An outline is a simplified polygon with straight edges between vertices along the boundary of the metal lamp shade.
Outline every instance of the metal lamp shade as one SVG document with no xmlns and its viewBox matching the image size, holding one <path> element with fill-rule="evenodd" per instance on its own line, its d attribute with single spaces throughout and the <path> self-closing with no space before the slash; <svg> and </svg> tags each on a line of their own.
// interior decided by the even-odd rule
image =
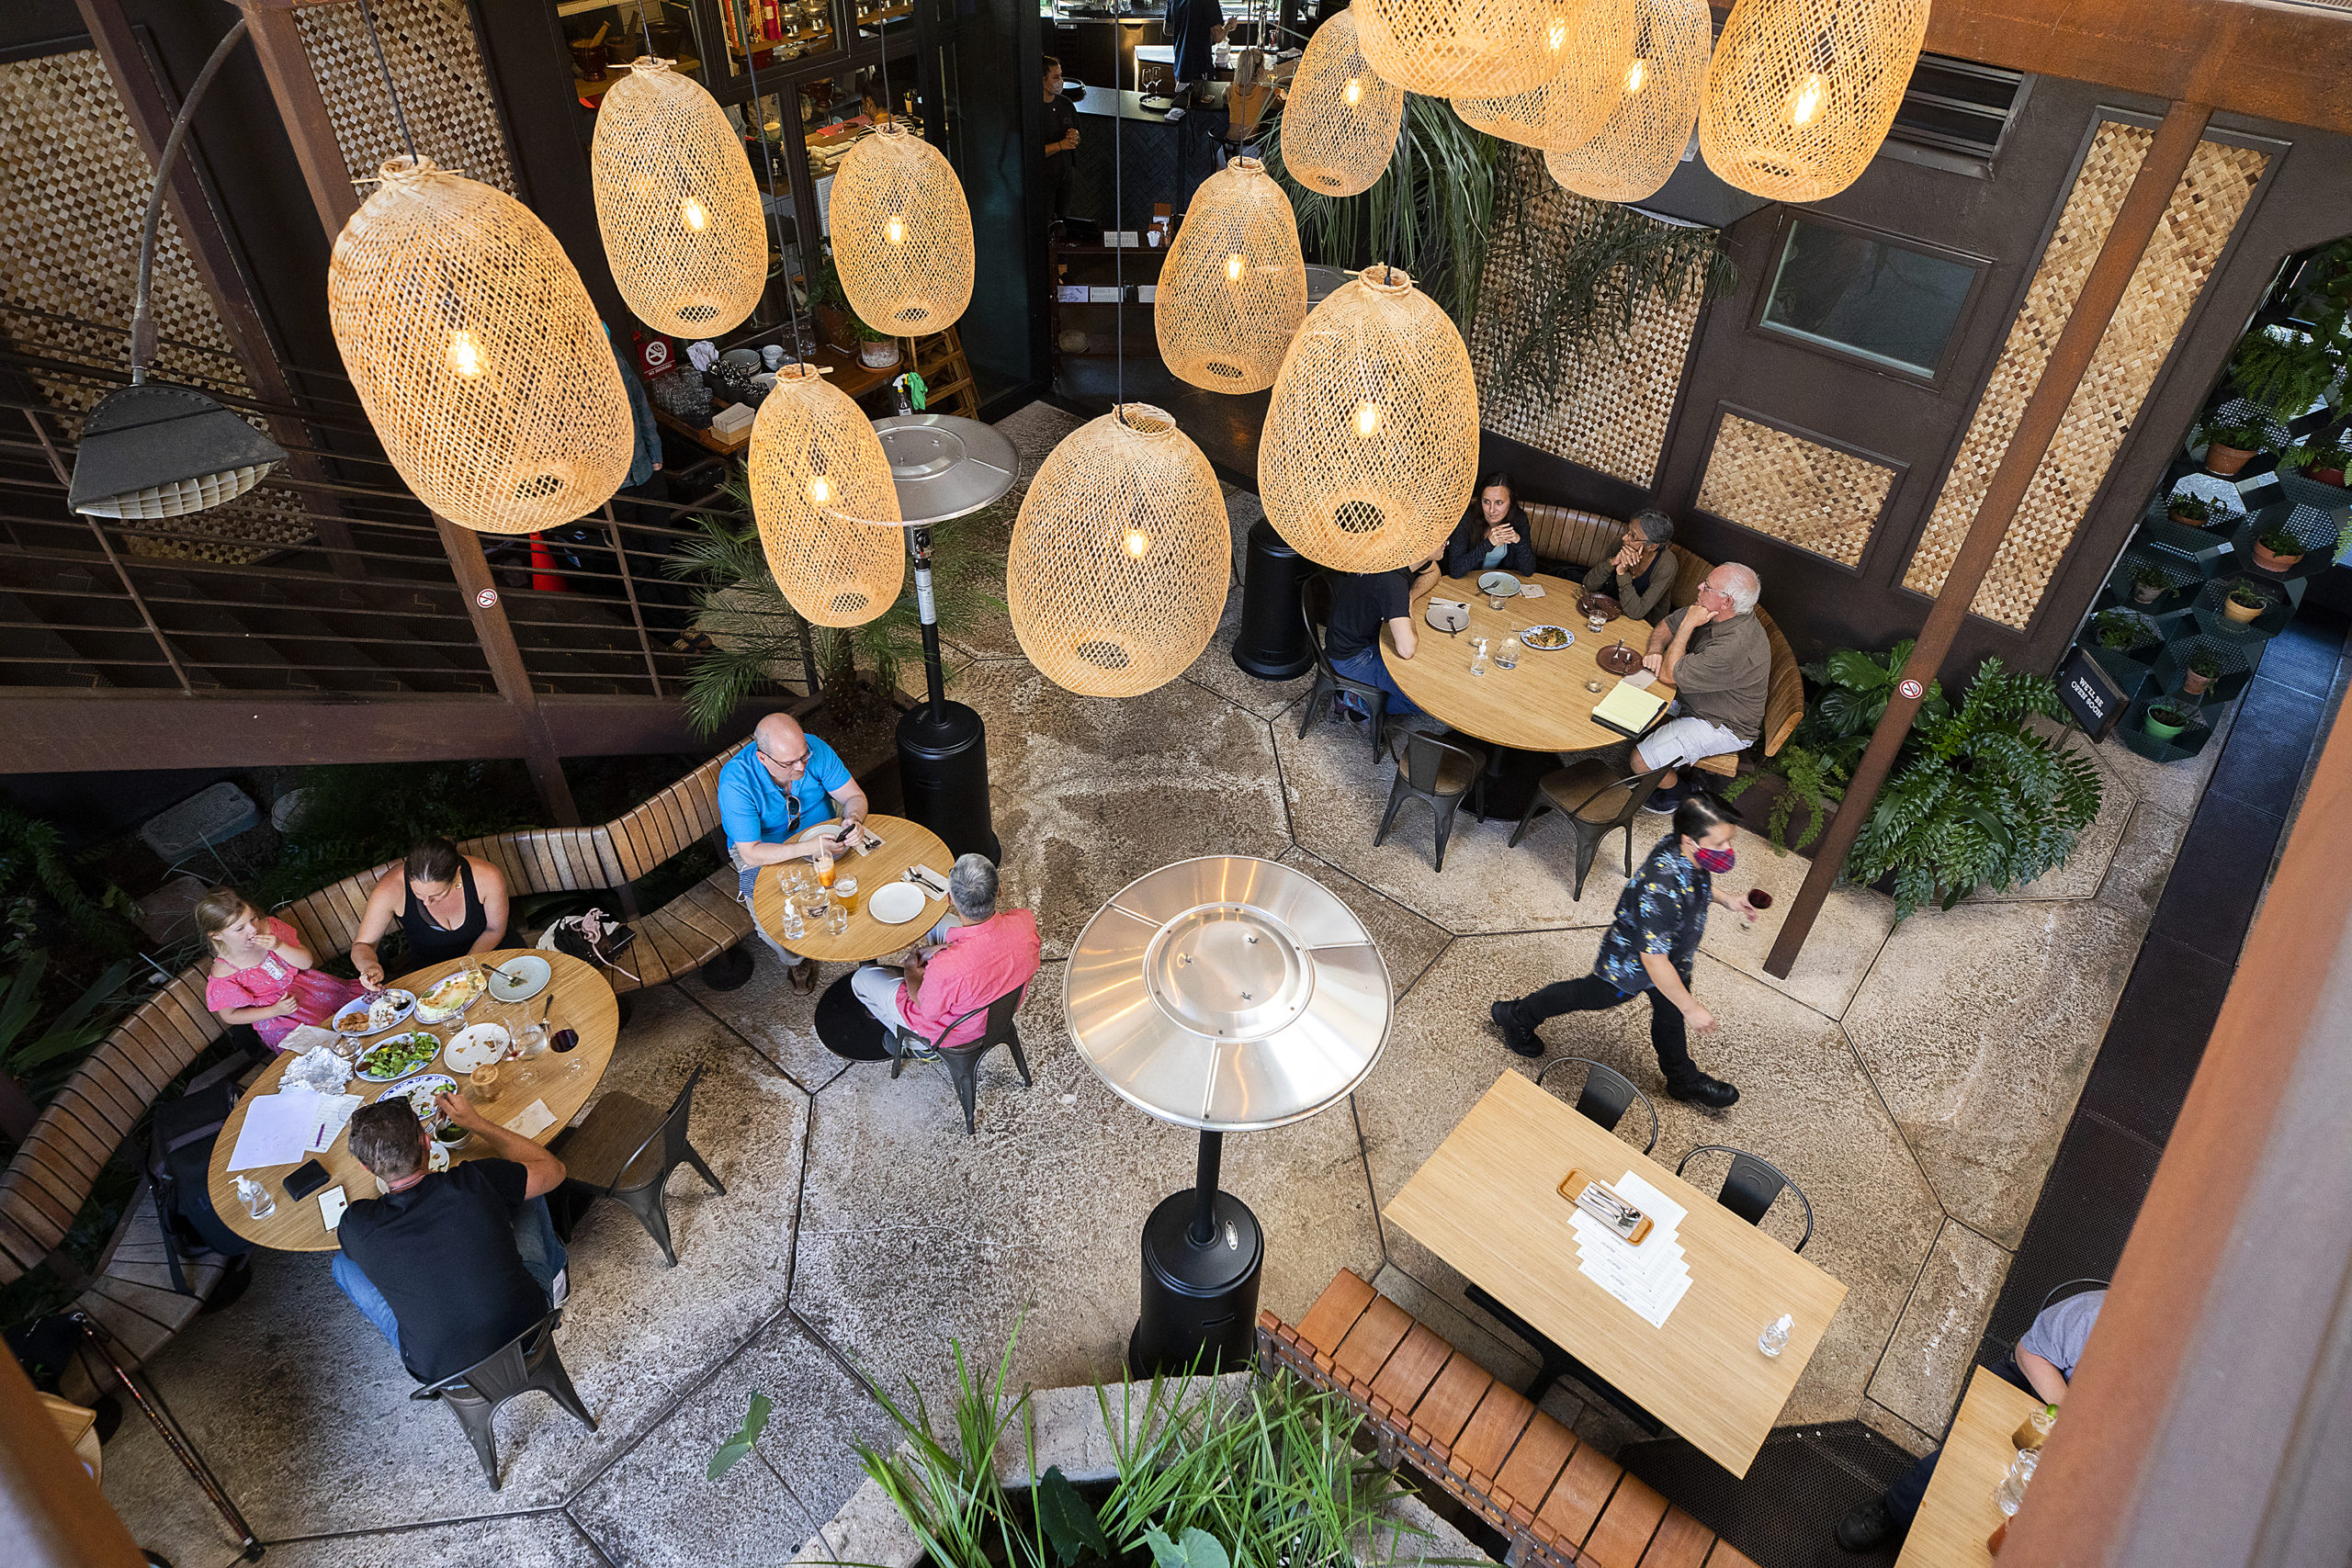
<svg viewBox="0 0 2352 1568">
<path fill-rule="evenodd" d="M 1335 570 L 1362 573 L 1391 570 L 1425 560 L 1440 547 L 1468 504 L 1476 479 L 1479 437 L 1477 398 L 1466 349 L 1453 321 L 1400 271 L 1374 266 L 1339 289 L 1309 313 L 1277 375 L 1261 436 L 1259 468 L 1261 497 L 1269 519 L 1297 552 Z"/>
<path fill-rule="evenodd" d="M 517 200 L 489 186 L 402 156 L 383 164 L 381 184 L 345 225 L 333 248 L 327 290 L 331 324 L 344 364 L 387 456 L 411 491 L 436 513 L 480 531 L 511 535 L 562 525 L 604 504 L 625 480 L 634 450 L 634 419 L 604 326 L 573 266 L 548 229 Z"/>
<path fill-rule="evenodd" d="M 1569 191 L 1596 199 L 1635 203 L 1655 195 L 1676 171 L 1689 144 L 1702 96 L 1713 40 L 1711 15 L 1705 0 L 1634 0 L 1634 27 L 1628 50 L 1614 63 L 1614 83 L 1605 120 L 1589 139 L 1573 146 L 1545 149 L 1544 166 L 1555 180 Z"/>
<path fill-rule="evenodd" d="M 905 527 L 921 527 L 966 515 L 995 502 L 1010 489 L 1018 474 L 1018 455 L 1011 441 L 989 424 L 959 416 L 924 413 L 891 416 L 873 422 L 899 494 L 899 516 Z"/>
<path fill-rule="evenodd" d="M 1169 252 L 1159 281 L 1153 321 L 1161 355 L 1170 370 L 1187 383 L 1215 391 L 1247 394 L 1270 388 L 1307 308 L 1306 270 L 1295 216 L 1288 198 L 1255 159 L 1237 157 L 1201 183 Z"/>
<path fill-rule="evenodd" d="M 899 523 L 899 499 L 879 439 L 853 400 L 825 380 L 814 366 L 785 366 L 756 415 L 750 446 L 749 478 L 754 516 L 771 572 L 792 606 L 813 624 L 837 627 L 859 626 L 876 617 L 897 599 L 904 581 L 904 551 L 899 536 L 870 523 Z"/>
<path fill-rule="evenodd" d="M 1742 0 L 1730 17 L 1713 52 L 1700 115 L 1701 150 L 1708 166 L 1725 182 L 1755 195 L 1787 202 L 1816 202 L 1841 192 L 1860 175 L 1884 141 L 1921 51 L 1930 0 Z"/>
<path fill-rule="evenodd" d="M 1437 97 L 1502 96 L 1539 87 L 1558 67 L 1558 30 L 1573 25 L 1583 6 L 1579 0 L 1355 0 L 1349 9 L 1357 18 L 1360 47 L 1377 74 L 1408 91 Z"/>
<path fill-rule="evenodd" d="M 938 333 L 962 317 L 973 289 L 975 256 L 972 223 L 966 197 L 952 167 L 938 151 L 894 123 L 885 125 L 853 146 L 835 177 L 829 209 L 833 253 L 843 292 L 855 313 L 870 329 L 892 337 Z"/>
<path fill-rule="evenodd" d="M 1204 651 L 1222 613 L 1231 580 L 1231 532 L 1220 487 L 1204 454 L 1166 412 L 1148 405 L 1125 404 L 1078 428 L 1054 448 L 1031 481 L 1017 518 L 1007 555 L 1007 604 L 1022 650 L 1047 679 L 1080 695 L 1125 698 L 1153 690 L 1182 675 Z"/>
<path fill-rule="evenodd" d="M 1458 97 L 1453 106 L 1464 123 L 1502 139 L 1542 149 L 1570 146 L 1589 139 L 1606 118 L 1621 84 L 1634 36 L 1632 0 L 1592 0 L 1569 22 L 1555 24 L 1544 43 L 1556 70 L 1546 81 L 1533 89 L 1502 97 Z"/>
<path fill-rule="evenodd" d="M 1377 75 L 1363 53 L 1352 7 L 1322 23 L 1306 48 L 1290 86 L 1281 123 L 1280 156 L 1286 171 L 1306 187 L 1333 197 L 1358 195 L 1378 181 L 1392 159 L 1401 126 L 1405 90 Z"/>
<path fill-rule="evenodd" d="M 1372 1069 L 1385 1045 L 1393 1010 L 1385 963 L 1360 921 L 1335 895 L 1298 871 L 1250 856 L 1219 856 L 1178 862 L 1132 882 L 1097 912 L 1079 937 L 1066 968 L 1066 1015 L 1071 1038 L 1090 1066 L 1115 1093 L 1148 1114 L 1183 1126 L 1217 1133 L 1271 1128 L 1303 1119 L 1345 1098 Z"/>
<path fill-rule="evenodd" d="M 670 60 L 647 55 L 632 62 L 629 73 L 606 92 L 597 114 L 592 150 L 592 174 L 599 226 L 615 283 L 631 310 L 650 326 L 680 337 L 707 337 L 729 330 L 749 316 L 766 285 L 768 249 L 764 220 L 742 143 L 713 96 L 697 82 L 673 73 Z"/>
<path fill-rule="evenodd" d="M 222 504 L 251 490 L 287 454 L 243 419 L 201 392 L 167 383 L 146 382 L 110 392 L 85 417 L 69 488 L 69 503 L 75 512 L 120 519 L 156 520 L 188 514 Z"/>
</svg>

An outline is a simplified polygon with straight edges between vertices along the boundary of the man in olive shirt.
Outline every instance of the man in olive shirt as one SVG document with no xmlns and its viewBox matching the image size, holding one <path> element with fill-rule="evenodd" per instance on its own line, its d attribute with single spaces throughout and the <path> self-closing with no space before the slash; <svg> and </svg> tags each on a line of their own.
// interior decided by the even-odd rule
<svg viewBox="0 0 2352 1568">
<path fill-rule="evenodd" d="M 1669 769 L 1645 807 L 1651 812 L 1671 812 L 1689 790 L 1680 774 L 1704 758 L 1737 751 L 1754 743 L 1760 734 L 1770 676 L 1770 639 L 1752 614 L 1760 593 L 1760 581 L 1747 567 L 1728 562 L 1716 568 L 1701 584 L 1695 604 L 1669 614 L 1652 632 L 1644 666 L 1676 688 L 1675 716 L 1641 741 L 1634 751 L 1638 770 Z"/>
</svg>

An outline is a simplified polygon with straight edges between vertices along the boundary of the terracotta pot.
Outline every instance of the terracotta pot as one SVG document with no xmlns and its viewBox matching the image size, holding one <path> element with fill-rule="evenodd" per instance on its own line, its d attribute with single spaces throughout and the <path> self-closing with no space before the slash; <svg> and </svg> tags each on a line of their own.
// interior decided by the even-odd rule
<svg viewBox="0 0 2352 1568">
<path fill-rule="evenodd" d="M 2210 445 L 2204 460 L 2207 469 L 2218 476 L 2230 476 L 2237 474 L 2256 456 L 2255 452 L 2225 446 L 2216 442 Z"/>
<path fill-rule="evenodd" d="M 2168 520 L 2180 525 L 2200 529 L 2209 526 L 2212 520 L 2211 516 L 2200 518 L 2185 515 L 2177 512 L 2167 513 Z"/>
<path fill-rule="evenodd" d="M 2222 603 L 2222 607 L 2226 617 L 2233 623 L 2249 624 L 2259 618 L 2268 608 L 2267 603 L 2260 606 L 2247 607 L 2234 600 L 2225 596 Z"/>
<path fill-rule="evenodd" d="M 2290 555 L 2282 555 L 2275 553 L 2257 541 L 2254 546 L 2253 554 L 2256 566 L 2267 571 L 2283 572 L 2290 569 L 2302 558 L 2303 552 L 2299 551 Z"/>
<path fill-rule="evenodd" d="M 2339 468 L 2324 468 L 2315 467 L 2308 470 L 2308 477 L 2316 482 L 2340 488 L 2346 487 L 2346 470 Z"/>
<path fill-rule="evenodd" d="M 2200 674 L 2191 669 L 2184 672 L 2182 688 L 2185 694 L 2194 696 L 2205 694 L 2214 678 Z"/>
<path fill-rule="evenodd" d="M 849 312 L 836 306 L 819 305 L 815 311 L 820 335 L 827 345 L 843 354 L 856 353 L 858 345 Z"/>
</svg>

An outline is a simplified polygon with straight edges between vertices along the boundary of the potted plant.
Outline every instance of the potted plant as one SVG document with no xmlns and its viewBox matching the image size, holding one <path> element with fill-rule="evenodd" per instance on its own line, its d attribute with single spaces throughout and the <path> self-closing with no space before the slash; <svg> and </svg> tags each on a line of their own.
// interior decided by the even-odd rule
<svg viewBox="0 0 2352 1568">
<path fill-rule="evenodd" d="M 2251 624 L 2270 608 L 2270 597 L 2261 586 L 2249 579 L 2242 577 L 2233 581 L 2225 590 L 2222 607 L 2227 618 L 2233 623 L 2244 625 Z"/>
<path fill-rule="evenodd" d="M 2101 647 L 2119 653 L 2129 653 L 2148 639 L 2151 629 L 2142 617 L 2117 610 L 2100 612 L 2095 621 L 2095 634 Z"/>
<path fill-rule="evenodd" d="M 2342 444 L 2346 438 L 2340 432 L 2337 436 L 2320 444 L 2300 444 L 2279 457 L 2279 467 L 2283 471 L 2302 473 L 2311 481 L 2345 489 L 2346 467 L 2352 465 L 2352 449 Z"/>
<path fill-rule="evenodd" d="M 2215 510 L 2213 503 L 2199 496 L 2188 492 L 2176 492 L 2167 501 L 2167 515 L 2169 520 L 2186 526 L 2202 528 L 2211 520 Z"/>
<path fill-rule="evenodd" d="M 2132 602 L 2136 604 L 2148 605 L 2154 604 L 2170 586 L 2169 578 L 2151 565 L 2143 564 L 2132 567 L 2130 576 Z"/>
<path fill-rule="evenodd" d="M 2232 381 L 2247 400 L 2283 423 L 2299 417 L 2319 402 L 2344 370 L 2339 351 L 2327 340 L 2280 322 L 2249 331 L 2240 341 L 2229 366 Z"/>
<path fill-rule="evenodd" d="M 2168 703 L 2150 706 L 2143 716 L 2143 728 L 2148 735 L 2158 739 L 2172 740 L 2177 738 L 2191 721 L 2191 714 Z"/>
<path fill-rule="evenodd" d="M 2298 537 L 2282 527 L 2270 529 L 2256 539 L 2253 555 L 2255 563 L 2261 570 L 2283 572 L 2291 569 L 2303 556 L 2306 548 Z"/>
<path fill-rule="evenodd" d="M 818 266 L 807 288 L 807 299 L 825 344 L 846 355 L 856 352 L 866 330 L 850 308 L 829 247 L 818 250 Z"/>
<path fill-rule="evenodd" d="M 2189 655 L 2186 663 L 2182 684 L 2184 695 L 2202 696 L 2223 671 L 2222 662 L 2211 649 L 2200 647 Z"/>
<path fill-rule="evenodd" d="M 2263 447 L 2267 439 L 2267 426 L 2258 420 L 2247 421 L 2215 421 L 2200 425 L 2194 439 L 2206 444 L 2205 468 L 2215 475 L 2226 477 L 2238 474 Z"/>
</svg>

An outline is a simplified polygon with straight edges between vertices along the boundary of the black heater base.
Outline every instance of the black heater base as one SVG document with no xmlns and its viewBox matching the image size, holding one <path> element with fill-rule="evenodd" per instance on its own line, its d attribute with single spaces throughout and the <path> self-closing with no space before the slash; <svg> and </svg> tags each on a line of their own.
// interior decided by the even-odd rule
<svg viewBox="0 0 2352 1568">
<path fill-rule="evenodd" d="M 1264 1251 L 1262 1232 L 1250 1208 L 1222 1190 L 1215 1195 L 1215 1232 L 1206 1245 L 1195 1244 L 1189 1231 L 1200 1207 L 1197 1191 L 1187 1190 L 1165 1198 L 1147 1219 L 1142 1240 L 1142 1312 L 1129 1342 L 1129 1375 L 1137 1377 L 1244 1368 L 1251 1360 Z"/>
<path fill-rule="evenodd" d="M 903 715 L 896 731 L 901 787 L 907 816 L 937 834 L 955 856 L 976 852 L 1001 863 L 1001 845 L 992 826 L 983 721 L 975 710 L 958 702 L 920 705 Z"/>
</svg>

